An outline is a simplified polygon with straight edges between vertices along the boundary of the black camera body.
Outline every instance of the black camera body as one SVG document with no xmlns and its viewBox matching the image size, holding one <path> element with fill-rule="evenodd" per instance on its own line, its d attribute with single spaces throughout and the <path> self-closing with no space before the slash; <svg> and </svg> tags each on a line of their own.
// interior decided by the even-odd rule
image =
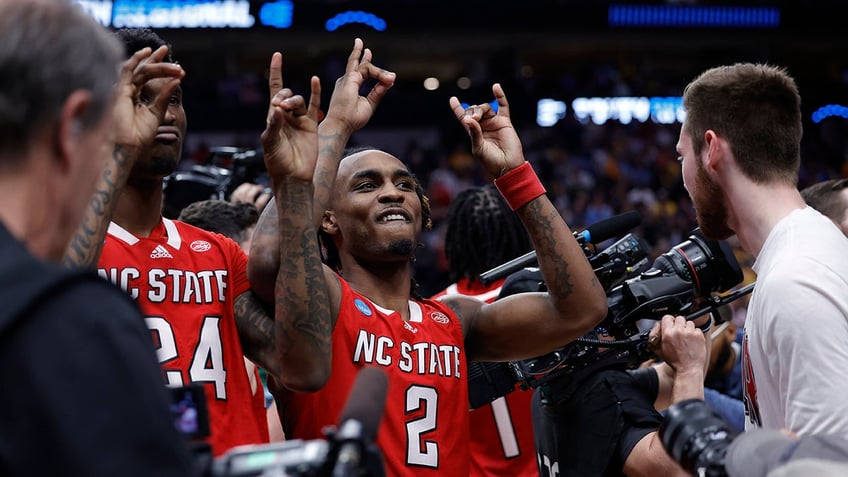
<svg viewBox="0 0 848 477">
<path fill-rule="evenodd" d="M 608 313 L 603 322 L 591 332 L 555 351 L 535 358 L 504 363 L 472 363 L 469 367 L 469 386 L 470 408 L 477 408 L 514 390 L 516 383 L 523 389 L 537 388 L 554 379 L 567 379 L 576 382 L 603 369 L 632 369 L 655 355 L 647 346 L 648 332 L 640 332 L 638 322 L 643 319 L 658 320 L 667 314 L 696 316 L 716 309 L 721 300 L 712 294 L 727 291 L 742 281 L 742 271 L 727 243 L 705 239 L 696 228 L 687 239 L 660 256 L 648 267 L 648 246 L 640 237 L 629 234 L 601 252 L 588 258 L 607 293 Z M 544 290 L 546 286 L 538 269 L 528 268 L 509 276 L 501 290 L 501 297 L 520 292 Z"/>
<path fill-rule="evenodd" d="M 194 202 L 211 199 L 228 200 L 233 191 L 241 184 L 247 182 L 260 183 L 266 171 L 263 155 L 257 150 L 232 147 L 215 147 L 210 150 L 210 154 L 204 164 L 193 165 L 190 169 L 177 171 L 164 179 L 164 214 L 171 218 L 175 218 L 183 208 Z"/>
</svg>

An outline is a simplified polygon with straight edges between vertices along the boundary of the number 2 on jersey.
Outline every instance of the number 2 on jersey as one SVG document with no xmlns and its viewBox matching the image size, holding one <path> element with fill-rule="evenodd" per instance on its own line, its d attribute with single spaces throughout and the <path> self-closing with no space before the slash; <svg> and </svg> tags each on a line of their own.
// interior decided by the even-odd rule
<svg viewBox="0 0 848 477">
<path fill-rule="evenodd" d="M 190 351 L 193 355 L 188 371 L 189 381 L 193 383 L 213 382 L 215 386 L 215 394 L 217 399 L 226 400 L 226 371 L 223 364 L 223 352 L 219 327 L 220 316 L 206 316 L 203 321 L 196 348 Z M 158 316 L 146 316 L 145 321 L 146 325 L 158 338 L 157 357 L 164 370 L 166 385 L 171 386 L 184 386 L 183 370 L 166 368 L 167 363 L 179 357 L 182 350 L 178 350 L 172 326 L 165 318 Z"/>
<path fill-rule="evenodd" d="M 407 388 L 405 408 L 407 414 L 418 411 L 423 408 L 424 412 L 423 417 L 406 422 L 407 436 L 407 464 L 438 468 L 439 458 L 438 454 L 439 450 L 437 442 L 424 440 L 423 435 L 436 429 L 438 396 L 436 389 L 429 387 L 414 385 Z"/>
</svg>

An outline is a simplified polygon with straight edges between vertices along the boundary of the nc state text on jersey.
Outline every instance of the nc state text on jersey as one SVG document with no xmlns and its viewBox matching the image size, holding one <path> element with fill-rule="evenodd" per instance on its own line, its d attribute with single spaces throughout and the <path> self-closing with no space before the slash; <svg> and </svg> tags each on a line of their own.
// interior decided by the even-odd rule
<svg viewBox="0 0 848 477">
<path fill-rule="evenodd" d="M 393 365 L 393 355 L 400 354 L 397 358 L 397 367 L 404 372 L 422 375 L 435 375 L 449 377 L 460 378 L 460 347 L 449 344 L 440 345 L 428 342 L 411 343 L 404 341 L 400 341 L 397 351 L 393 351 L 396 345 L 392 337 L 378 336 L 365 330 L 360 330 L 358 336 L 352 362 L 366 364 L 375 364 L 388 367 Z"/>
<path fill-rule="evenodd" d="M 194 271 L 190 270 L 153 268 L 147 272 L 146 283 L 147 298 L 151 302 L 158 303 L 169 300 L 175 303 L 189 303 L 200 304 L 226 301 L 225 291 L 227 287 L 227 270 L 212 270 Z M 98 269 L 99 275 L 124 289 L 134 299 L 138 298 L 140 286 L 144 284 L 139 270 L 134 267 L 120 268 Z"/>
</svg>

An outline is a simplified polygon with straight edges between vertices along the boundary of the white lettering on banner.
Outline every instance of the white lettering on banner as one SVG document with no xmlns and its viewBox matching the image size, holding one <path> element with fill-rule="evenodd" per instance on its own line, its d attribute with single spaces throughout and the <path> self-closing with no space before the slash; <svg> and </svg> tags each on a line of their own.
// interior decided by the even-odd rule
<svg viewBox="0 0 848 477">
<path fill-rule="evenodd" d="M 460 347 L 453 345 L 438 345 L 434 343 L 426 342 L 411 343 L 404 341 L 399 341 L 399 346 L 389 337 L 376 335 L 365 330 L 359 330 L 352 358 L 354 363 L 369 364 L 375 364 L 387 367 L 393 365 L 393 358 L 390 350 L 397 348 L 399 354 L 397 365 L 402 372 L 423 375 L 433 375 L 447 377 L 460 378 L 461 356 Z"/>
<path fill-rule="evenodd" d="M 248 28 L 254 25 L 255 19 L 250 13 L 250 4 L 247 0 L 197 1 L 187 1 L 181 4 L 156 2 L 118 1 L 114 3 L 112 23 L 115 28 L 130 27 L 173 28 Z"/>
<path fill-rule="evenodd" d="M 76 1 L 82 8 L 86 12 L 94 18 L 101 24 L 107 27 L 111 25 L 113 4 L 111 1 L 81 0 Z"/>
</svg>

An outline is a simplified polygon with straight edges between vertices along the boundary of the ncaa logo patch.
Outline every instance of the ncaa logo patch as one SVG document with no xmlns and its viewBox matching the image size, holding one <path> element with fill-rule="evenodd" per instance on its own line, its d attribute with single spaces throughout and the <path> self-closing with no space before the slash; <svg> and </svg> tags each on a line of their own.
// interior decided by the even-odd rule
<svg viewBox="0 0 848 477">
<path fill-rule="evenodd" d="M 444 313 L 437 311 L 433 312 L 431 312 L 430 317 L 432 320 L 440 324 L 447 324 L 449 323 L 449 319 Z"/>
<path fill-rule="evenodd" d="M 196 240 L 191 243 L 190 246 L 191 249 L 196 252 L 205 252 L 211 249 L 211 244 L 204 240 Z"/>
<path fill-rule="evenodd" d="M 364 315 L 369 317 L 372 316 L 373 312 L 369 306 L 363 300 L 359 298 L 354 298 L 354 304 L 359 311 Z"/>
</svg>

